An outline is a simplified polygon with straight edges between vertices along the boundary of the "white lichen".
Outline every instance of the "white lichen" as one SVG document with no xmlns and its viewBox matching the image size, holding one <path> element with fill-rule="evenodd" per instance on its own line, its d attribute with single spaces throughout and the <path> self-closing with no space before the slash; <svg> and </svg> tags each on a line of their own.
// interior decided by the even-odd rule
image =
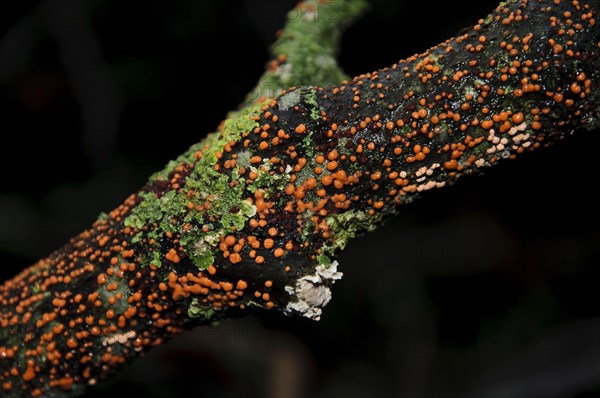
<svg viewBox="0 0 600 398">
<path fill-rule="evenodd" d="M 343 274 L 337 270 L 338 262 L 334 261 L 328 266 L 321 264 L 315 268 L 315 273 L 301 278 L 296 282 L 295 286 L 286 286 L 285 289 L 290 296 L 290 300 L 284 311 L 287 313 L 293 313 L 315 320 L 319 320 L 322 313 L 322 308 L 331 300 L 332 294 L 329 286 L 341 278 Z"/>
<path fill-rule="evenodd" d="M 280 97 L 279 97 L 278 101 L 278 105 L 280 110 L 284 111 L 294 106 L 300 101 L 301 97 L 300 93 L 297 91 L 291 91 Z"/>
<path fill-rule="evenodd" d="M 250 151 L 246 150 L 242 151 L 240 151 L 237 156 L 237 160 L 236 165 L 241 168 L 245 168 L 250 166 L 251 164 L 251 155 Z"/>
<path fill-rule="evenodd" d="M 212 252 L 216 246 L 219 242 L 220 238 L 224 233 L 217 231 L 216 232 L 205 234 L 201 239 L 196 242 L 194 246 L 196 255 L 203 255 Z"/>
</svg>

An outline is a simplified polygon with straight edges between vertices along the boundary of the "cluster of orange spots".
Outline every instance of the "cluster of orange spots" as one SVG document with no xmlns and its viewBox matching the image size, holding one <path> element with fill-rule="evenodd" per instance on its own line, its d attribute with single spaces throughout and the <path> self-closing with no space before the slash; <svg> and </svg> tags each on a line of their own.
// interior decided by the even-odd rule
<svg viewBox="0 0 600 398">
<path fill-rule="evenodd" d="M 306 130 L 306 126 L 304 124 L 300 124 L 295 128 L 295 132 L 299 134 L 301 134 L 305 132 Z"/>
<path fill-rule="evenodd" d="M 165 254 L 165 258 L 170 261 L 174 263 L 178 263 L 181 261 L 179 256 L 176 250 L 172 248 Z"/>
<path fill-rule="evenodd" d="M 266 308 L 269 309 L 273 308 L 275 305 L 272 300 L 271 298 L 271 294 L 269 292 L 265 292 L 258 290 L 257 289 L 254 293 L 254 298 L 262 300 Z M 270 280 L 266 280 L 263 285 L 264 285 L 264 288 L 269 289 L 273 288 L 273 282 Z"/>
<path fill-rule="evenodd" d="M 248 283 L 244 280 L 240 279 L 235 282 L 223 281 L 218 282 L 208 277 L 202 271 L 195 274 L 188 272 L 187 274 L 179 276 L 173 272 L 169 272 L 167 286 L 172 292 L 172 296 L 173 300 L 179 300 L 183 298 L 194 297 L 198 298 L 200 304 L 210 308 L 214 308 L 219 309 L 227 307 L 234 307 L 245 308 L 245 304 L 236 302 L 244 296 L 244 292 L 248 287 Z"/>
<path fill-rule="evenodd" d="M 540 39 L 528 31 L 521 37 L 507 32 L 500 41 L 482 31 L 486 22 L 482 21 L 473 29 L 481 33 L 472 37 L 466 34 L 444 44 L 419 58 L 412 57 L 387 69 L 359 76 L 350 83 L 346 82 L 330 91 L 318 90 L 323 99 L 338 98 L 342 101 L 347 98 L 352 109 L 358 109 L 358 103 L 376 104 L 378 99 L 384 99 L 387 88 L 385 80 L 392 80 L 391 71 L 399 71 L 405 79 L 416 78 L 423 84 L 433 80 L 445 87 L 431 99 L 424 97 L 417 100 L 418 90 L 410 90 L 402 95 L 403 102 L 416 101 L 414 108 L 404 117 L 385 120 L 384 110 L 370 115 L 357 114 L 355 121 L 337 120 L 323 126 L 323 137 L 335 138 L 342 125 L 349 144 L 317 152 L 311 160 L 303 156 L 296 143 L 289 146 L 287 153 L 295 162 L 289 182 L 282 191 L 291 199 L 283 198 L 283 211 L 300 214 L 309 211 L 316 215 L 310 218 L 325 239 L 332 233 L 321 222 L 328 214 L 367 204 L 369 213 L 384 209 L 386 201 L 396 203 L 407 193 L 416 192 L 443 185 L 434 179 L 440 171 L 434 167 L 428 167 L 421 177 L 414 173 L 428 163 L 429 155 L 449 154 L 447 159 L 440 159 L 444 169 L 453 177 L 465 168 L 495 162 L 499 157 L 495 153 L 507 149 L 507 139 L 498 135 L 512 132 L 514 128 L 524 126 L 536 131 L 542 130 L 542 115 L 547 114 L 549 109 L 530 109 L 528 113 L 495 109 L 489 100 L 511 92 L 516 98 L 539 92 L 542 87 L 540 76 L 549 65 L 545 60 L 541 65 L 526 57 L 531 45 Z M 464 43 L 465 50 L 474 56 L 451 74 L 440 74 L 444 60 L 459 43 Z M 462 136 L 463 142 L 452 143 L 443 148 L 432 150 L 431 142 L 444 128 L 461 132 L 474 131 Z M 520 9 L 512 10 L 500 9 L 495 19 L 507 25 L 527 20 L 529 16 Z M 388 195 L 365 199 L 358 195 L 350 195 L 345 191 L 368 181 L 370 192 L 382 192 Z M 497 45 L 512 58 L 500 65 L 495 57 L 485 59 L 487 47 Z M 518 150 L 537 146 L 530 141 L 535 137 L 518 134 L 519 140 L 509 149 Z M 359 164 L 381 152 L 381 169 L 371 167 L 367 171 Z M 555 102 L 572 106 L 574 101 L 559 90 L 551 95 Z M 389 145 L 365 137 L 380 130 L 389 134 Z M 462 97 L 458 107 L 451 105 L 458 93 L 452 88 L 473 85 Z M 573 81 L 569 88 L 570 93 L 578 95 L 584 91 L 583 85 Z M 308 164 L 312 164 L 313 174 L 296 181 L 298 175 Z M 299 123 L 291 128 L 297 133 L 303 133 L 309 124 Z M 472 149 L 483 146 L 481 153 L 492 155 L 484 159 L 474 155 Z M 268 242 L 266 246 L 276 256 L 284 252 Z M 416 169 L 405 166 L 404 170 L 396 168 L 399 161 L 407 165 L 415 164 Z M 264 118 L 272 117 L 278 111 L 269 108 Z M 386 110 L 396 110 L 397 104 L 389 103 Z M 281 133 L 290 134 L 285 128 L 275 127 Z M 323 120 L 327 120 L 326 111 L 319 110 Z M 349 164 L 359 165 L 349 173 Z M 489 64 L 488 71 L 482 68 Z M 381 176 L 390 176 L 385 181 Z"/>
<path fill-rule="evenodd" d="M 260 189 L 257 189 L 254 193 L 254 204 L 256 207 L 258 213 L 264 213 L 268 211 L 274 206 L 271 202 L 265 200 L 264 196 L 264 192 Z"/>
<path fill-rule="evenodd" d="M 434 76 L 441 71 L 441 68 L 435 64 L 435 60 L 431 58 L 427 57 L 421 61 L 416 64 L 415 70 L 419 72 L 417 76 L 421 83 L 425 84 L 434 77 Z M 391 126 L 389 129 L 392 130 Z"/>
<path fill-rule="evenodd" d="M 244 247 L 246 243 L 246 239 L 243 238 L 237 239 L 232 235 L 226 235 L 222 240 L 218 248 L 223 252 L 223 257 L 229 259 L 230 264 L 236 264 L 241 262 L 242 258 L 240 253 Z M 216 268 L 212 264 L 208 270 L 209 274 L 214 275 L 216 272 Z M 250 242 L 250 239 L 247 241 Z"/>
<path fill-rule="evenodd" d="M 147 295 L 137 288 L 141 279 L 156 277 L 156 267 L 150 266 L 143 273 L 137 270 L 135 246 L 127 241 L 135 234 L 132 228 L 122 226 L 123 219 L 139 201 L 136 196 L 131 196 L 119 207 L 110 213 L 108 220 L 96 223 L 93 229 L 83 232 L 60 251 L 34 265 L 0 287 L 0 300 L 2 307 L 0 322 L 3 328 L 16 327 L 19 331 L 22 342 L 17 346 L 0 348 L 0 361 L 15 358 L 18 352 L 24 362 L 23 366 L 0 370 L 3 390 L 10 391 L 17 385 L 28 388 L 32 396 L 41 396 L 48 389 L 70 390 L 75 383 L 94 384 L 95 377 L 111 372 L 127 360 L 128 351 L 110 352 L 110 347 L 102 348 L 97 339 L 108 338 L 137 325 L 153 325 L 173 333 L 179 326 L 169 326 L 170 321 L 162 316 L 162 312 L 168 307 L 155 292 Z M 150 338 L 147 330 L 133 344 L 136 351 L 157 341 Z M 101 359 L 105 368 L 92 370 L 95 365 L 90 363 L 90 351 Z M 75 291 L 83 283 L 87 289 L 97 287 L 86 295 Z M 167 253 L 165 257 L 172 261 L 176 259 L 174 254 Z M 42 302 L 46 303 L 44 312 L 37 309 Z M 7 381 L 12 378 L 20 379 L 18 383 Z M 153 322 L 139 321 L 146 317 Z M 123 342 L 123 346 L 129 346 L 129 342 Z M 74 365 L 64 366 L 66 362 Z"/>
<path fill-rule="evenodd" d="M 412 163 L 416 161 L 423 161 L 430 152 L 430 148 L 426 146 L 421 146 L 420 144 L 416 144 L 413 148 L 413 150 L 414 156 L 407 156 L 404 160 L 408 163 Z"/>
<path fill-rule="evenodd" d="M 329 214 L 353 208 L 365 209 L 370 213 L 385 209 L 385 203 L 399 203 L 406 194 L 443 186 L 442 171 L 454 178 L 466 168 L 492 164 L 512 150 L 518 153 L 526 149 L 538 147 L 545 116 L 551 111 L 549 106 L 512 111 L 512 104 L 500 110 L 495 99 L 510 94 L 516 98 L 535 95 L 548 87 L 543 78 L 545 69 L 553 66 L 546 60 L 538 61 L 532 50 L 540 48 L 543 40 L 548 40 L 552 52 L 574 56 L 566 51 L 572 47 L 581 24 L 570 23 L 568 19 L 574 19 L 572 10 L 567 17 L 567 27 L 558 35 L 567 35 L 570 39 L 547 38 L 522 29 L 523 33 L 515 34 L 517 24 L 530 18 L 526 8 L 501 7 L 493 19 L 501 22 L 500 33 L 489 34 L 488 22 L 480 20 L 473 33 L 450 40 L 422 55 L 413 57 L 382 70 L 365 74 L 330 90 L 317 89 L 317 93 L 325 100 L 339 101 L 341 105 L 330 108 L 351 107 L 347 119 L 331 118 L 324 109 L 318 109 L 323 121 L 309 127 L 316 135 L 336 140 L 343 136 L 344 143 L 317 150 L 311 160 L 305 153 L 316 148 L 303 148 L 298 141 L 289 146 L 286 154 L 290 158 L 280 157 L 284 165 L 293 160 L 289 183 L 284 187 L 280 200 L 272 199 L 287 212 L 301 214 L 309 211 L 316 230 L 325 239 L 332 234 L 321 221 Z M 573 107 L 577 97 L 584 99 L 586 87 L 583 80 L 571 81 L 567 89 L 558 87 L 550 97 L 555 103 Z M 389 97 L 387 82 L 396 79 L 395 74 L 407 79 L 416 79 L 398 102 Z M 463 48 L 471 57 L 452 70 L 444 70 L 445 61 L 456 48 Z M 287 134 L 304 132 L 312 122 L 294 121 L 293 126 L 270 125 L 271 129 Z M 442 132 L 457 134 L 457 140 L 441 148 L 432 144 Z M 441 88 L 433 95 L 420 95 L 419 83 L 424 86 L 433 81 Z M 368 115 L 356 110 L 361 103 L 376 105 Z M 281 113 L 274 107 L 266 110 L 265 119 Z M 351 193 L 354 186 L 361 186 L 360 192 L 369 192 L 367 197 Z M 268 242 L 267 246 L 272 256 L 278 247 Z M 589 10 L 583 14 L 582 21 L 594 17 Z M 523 129 L 532 129 L 536 135 L 522 133 Z M 555 17 L 552 23 L 564 23 Z M 439 162 L 439 167 L 432 167 L 433 161 Z M 574 3 L 576 10 L 585 8 Z M 388 111 L 394 111 L 394 117 L 389 117 Z M 308 172 L 304 171 L 308 164 L 312 167 Z M 301 225 L 307 218 L 298 218 Z M 296 107 L 289 112 L 301 111 Z M 375 134 L 378 139 L 368 139 Z"/>
<path fill-rule="evenodd" d="M 468 71 L 466 70 L 458 70 L 460 71 L 456 71 L 452 77 L 452 81 L 453 79 L 456 83 L 466 75 L 468 74 Z"/>
</svg>

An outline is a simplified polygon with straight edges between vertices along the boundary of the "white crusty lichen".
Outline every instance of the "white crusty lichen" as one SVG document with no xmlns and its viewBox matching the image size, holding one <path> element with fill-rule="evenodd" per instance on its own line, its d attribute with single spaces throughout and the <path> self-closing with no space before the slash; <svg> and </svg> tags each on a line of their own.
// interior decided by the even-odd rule
<svg viewBox="0 0 600 398">
<path fill-rule="evenodd" d="M 301 98 L 301 93 L 295 90 L 287 93 L 283 95 L 278 98 L 278 106 L 280 110 L 285 111 L 290 108 L 294 106 L 299 102 Z"/>
<path fill-rule="evenodd" d="M 290 296 L 290 300 L 285 309 L 286 314 L 294 313 L 314 320 L 319 320 L 322 313 L 322 309 L 332 298 L 330 287 L 337 280 L 341 279 L 343 274 L 337 270 L 338 262 L 334 261 L 329 265 L 320 264 L 316 267 L 314 274 L 304 276 L 298 280 L 294 286 L 286 286 L 285 289 Z"/>
</svg>

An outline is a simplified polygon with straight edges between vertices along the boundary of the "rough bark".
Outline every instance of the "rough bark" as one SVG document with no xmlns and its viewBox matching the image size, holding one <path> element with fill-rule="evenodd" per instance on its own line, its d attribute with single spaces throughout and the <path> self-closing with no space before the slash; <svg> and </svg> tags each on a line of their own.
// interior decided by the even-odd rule
<svg viewBox="0 0 600 398">
<path fill-rule="evenodd" d="M 425 53 L 334 86 L 322 87 L 343 78 L 334 58 L 341 25 L 358 14 L 363 7 L 361 1 L 300 3 L 274 48 L 274 59 L 241 110 L 231 114 L 215 132 L 152 177 L 146 186 L 55 253 L 0 286 L 1 313 L 0 362 L 1 389 L 9 396 L 73 396 L 110 375 L 133 357 L 190 326 L 210 323 L 256 309 L 276 310 L 318 319 L 331 296 L 330 286 L 342 276 L 333 257 L 357 233 L 372 230 L 393 213 L 398 205 L 412 201 L 425 191 L 449 185 L 459 178 L 565 137 L 577 129 L 598 128 L 598 102 L 600 33 L 595 23 L 600 7 L 596 1 L 512 0 L 501 4 L 495 12 L 469 29 Z"/>
</svg>

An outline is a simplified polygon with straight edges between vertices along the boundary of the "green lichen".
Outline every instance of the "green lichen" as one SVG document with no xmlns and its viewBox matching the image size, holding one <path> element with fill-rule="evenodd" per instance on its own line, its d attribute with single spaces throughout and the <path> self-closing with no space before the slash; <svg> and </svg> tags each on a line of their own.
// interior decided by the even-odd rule
<svg viewBox="0 0 600 398">
<path fill-rule="evenodd" d="M 242 134 L 259 126 L 256 120 L 264 103 L 254 102 L 258 97 L 275 98 L 284 88 L 311 84 L 324 86 L 339 82 L 347 78 L 335 61 L 340 39 L 341 27 L 356 18 L 366 7 L 365 0 L 353 0 L 345 2 L 323 2 L 312 0 L 305 3 L 306 8 L 297 8 L 288 15 L 288 22 L 285 30 L 273 47 L 272 53 L 276 56 L 285 55 L 285 61 L 277 68 L 265 72 L 253 94 L 248 97 L 244 107 L 240 110 L 229 114 L 220 131 L 210 134 L 201 142 L 192 146 L 182 155 L 167 165 L 164 170 L 151 177 L 156 180 L 167 180 L 175 168 L 182 164 L 195 165 L 182 189 L 169 191 L 160 198 L 152 193 L 140 193 L 141 202 L 125 220 L 125 225 L 136 228 L 140 231 L 133 239 L 133 243 L 140 242 L 144 239 L 159 241 L 167 231 L 180 236 L 179 242 L 187 255 L 200 269 L 205 269 L 214 262 L 220 239 L 228 233 L 243 229 L 248 219 L 256 214 L 256 207 L 245 199 L 259 189 L 269 192 L 275 192 L 284 188 L 289 181 L 289 173 L 270 175 L 270 164 L 266 161 L 257 168 L 250 164 L 251 153 L 240 152 L 235 168 L 228 173 L 223 173 L 214 169 L 218 152 L 222 152 L 227 143 L 239 141 Z M 320 116 L 317 98 L 317 91 L 312 87 L 297 92 L 293 91 L 278 100 L 280 107 L 292 106 L 302 101 L 309 106 L 312 120 L 318 120 Z M 311 160 L 314 150 L 312 132 L 308 130 L 301 144 L 307 157 Z M 247 187 L 239 175 L 240 167 L 249 168 L 257 174 L 257 178 Z M 210 208 L 201 211 L 188 210 L 187 204 L 190 200 L 194 203 L 210 203 Z M 158 266 L 162 264 L 159 251 L 150 252 L 146 262 Z M 199 150 L 202 154 L 201 159 L 195 157 Z M 308 176 L 298 176 L 300 181 Z"/>
<path fill-rule="evenodd" d="M 160 201 L 154 193 L 140 193 L 138 196 L 143 199 L 140 203 L 124 221 L 125 226 L 141 229 L 146 225 L 150 225 L 161 220 L 163 216 L 162 208 L 160 204 Z"/>
<path fill-rule="evenodd" d="M 213 319 L 216 313 L 216 311 L 211 307 L 202 306 L 195 297 L 188 308 L 188 316 L 191 318 L 198 319 L 201 321 L 207 321 Z"/>
<path fill-rule="evenodd" d="M 125 226 L 141 229 L 145 226 L 150 227 L 158 223 L 160 232 L 178 232 L 178 227 L 177 218 L 186 212 L 185 206 L 187 202 L 184 195 L 179 194 L 175 191 L 169 191 L 159 198 L 153 193 L 140 193 L 139 196 L 143 199 L 139 204 L 124 221 Z M 134 238 L 135 241 L 141 241 L 141 235 L 137 234 Z"/>
<path fill-rule="evenodd" d="M 508 7 L 512 3 L 514 3 L 518 0 L 507 0 L 499 3 L 499 5 L 495 8 L 499 9 Z M 493 22 L 495 13 L 490 13 L 484 20 L 484 24 L 489 24 Z"/>
<path fill-rule="evenodd" d="M 263 159 L 262 164 L 258 167 L 250 166 L 250 170 L 256 174 L 256 177 L 251 184 L 247 188 L 250 193 L 254 192 L 258 189 L 263 189 L 267 199 L 269 199 L 270 194 L 283 190 L 290 179 L 290 175 L 291 167 L 289 167 L 282 173 L 271 173 L 272 165 L 269 159 Z"/>
<path fill-rule="evenodd" d="M 306 241 L 310 235 L 314 233 L 316 229 L 316 225 L 312 220 L 313 212 L 306 210 L 302 215 L 302 220 L 300 223 L 302 226 L 300 233 L 302 241 Z"/>
<path fill-rule="evenodd" d="M 307 104 L 311 106 L 310 111 L 310 118 L 316 121 L 321 119 L 320 111 L 319 106 L 317 100 L 317 92 L 314 88 L 310 88 L 304 92 L 304 100 Z"/>
<path fill-rule="evenodd" d="M 251 154 L 249 151 L 245 150 L 238 153 L 238 155 L 236 165 L 240 168 L 245 168 L 250 167 L 251 163 Z"/>
<path fill-rule="evenodd" d="M 284 54 L 287 58 L 287 62 L 293 66 L 293 71 L 289 72 L 288 84 L 296 86 L 311 84 L 322 86 L 338 83 L 348 78 L 343 72 L 335 60 L 339 45 L 342 28 L 353 20 L 366 9 L 367 4 L 364 0 L 322 2 L 315 0 L 306 2 L 302 8 L 296 8 L 288 13 L 288 21 L 285 31 L 273 47 L 273 54 Z"/>
<path fill-rule="evenodd" d="M 313 134 L 312 130 L 305 133 L 304 137 L 301 142 L 302 142 L 302 146 L 305 152 L 305 156 L 311 159 L 313 158 L 315 149 L 315 145 L 312 139 Z"/>
<path fill-rule="evenodd" d="M 235 230 L 241 230 L 249 218 L 255 215 L 256 207 L 246 200 L 245 184 L 235 183 L 238 178 L 240 164 L 233 170 L 230 176 L 221 173 L 215 170 L 214 166 L 217 161 L 217 152 L 222 152 L 226 144 L 232 141 L 238 141 L 243 133 L 251 131 L 258 126 L 256 119 L 261 110 L 263 104 L 258 103 L 230 115 L 219 134 L 214 134 L 207 138 L 204 143 L 205 150 L 201 159 L 197 162 L 193 171 L 187 180 L 186 189 L 197 193 L 194 199 L 198 201 L 209 202 L 211 206 L 208 210 L 198 213 L 188 213 L 187 220 L 196 220 L 196 224 L 208 227 L 205 222 L 205 217 L 211 217 L 218 221 L 218 225 L 211 226 L 215 229 L 207 233 L 196 227 L 182 234 L 180 242 L 190 259 L 201 269 L 205 269 L 213 263 L 220 237 Z"/>
<path fill-rule="evenodd" d="M 333 237 L 332 242 L 323 247 L 322 254 L 333 254 L 337 251 L 345 248 L 349 240 L 363 233 L 373 231 L 380 225 L 383 218 L 383 214 L 378 213 L 371 215 L 364 211 L 356 210 L 350 210 L 343 213 L 330 215 L 326 217 L 326 221 L 329 227 L 333 232 Z"/>
<path fill-rule="evenodd" d="M 272 54 L 276 57 L 282 57 L 286 60 L 275 69 L 267 70 L 260 79 L 256 87 L 246 98 L 246 105 L 260 98 L 274 98 L 279 96 L 285 88 L 314 85 L 323 87 L 339 83 L 349 78 L 338 65 L 336 59 L 342 31 L 367 8 L 366 0 L 330 1 L 309 0 L 304 2 L 304 8 L 296 8 L 288 14 L 287 23 L 283 33 L 272 47 Z"/>
<path fill-rule="evenodd" d="M 233 141 L 239 141 L 243 133 L 251 131 L 258 126 L 256 119 L 264 105 L 257 103 L 229 115 L 221 130 L 208 136 L 204 141 L 190 148 L 187 156 L 180 157 L 179 161 L 195 162 L 194 168 L 186 180 L 184 187 L 178 190 L 170 190 L 160 197 L 153 193 L 139 193 L 142 200 L 124 221 L 125 225 L 140 230 L 132 239 L 133 244 L 139 242 L 144 238 L 158 240 L 166 231 L 180 236 L 180 244 L 190 259 L 201 269 L 205 269 L 213 263 L 218 244 L 219 238 L 233 231 L 243 229 L 246 221 L 256 213 L 256 207 L 246 200 L 247 194 L 246 189 L 239 176 L 239 165 L 229 174 L 218 172 L 214 167 L 217 161 L 217 153 L 223 151 L 226 144 Z M 200 211 L 188 209 L 187 204 L 191 201 L 197 203 L 210 203 L 210 208 Z M 162 265 L 159 252 L 147 255 L 146 264 L 151 263 L 156 266 Z M 270 187 L 275 182 L 263 177 L 260 183 Z M 164 170 L 155 178 L 161 178 L 169 174 L 169 170 Z M 202 157 L 198 160 L 192 155 L 202 149 Z M 207 218 L 215 220 L 213 225 L 207 225 Z M 177 167 L 171 164 L 166 169 Z"/>
<path fill-rule="evenodd" d="M 260 114 L 261 109 L 264 105 L 263 101 L 244 108 L 239 111 L 231 113 L 225 122 L 223 128 L 223 136 L 228 140 L 235 140 L 240 137 L 242 133 L 251 131 L 256 127 L 258 127 L 258 122 L 253 118 Z"/>
<path fill-rule="evenodd" d="M 228 176 L 215 171 L 213 167 L 206 167 L 198 168 L 198 165 L 196 171 L 188 180 L 187 187 L 198 192 L 197 200 L 202 201 L 206 201 L 211 204 L 210 208 L 204 212 L 198 213 L 195 215 L 202 218 L 197 220 L 202 223 L 205 215 L 212 216 L 218 219 L 221 227 L 224 233 L 242 229 L 247 219 L 256 213 L 256 208 L 245 199 L 245 186 L 242 184 L 238 184 L 232 187 Z"/>
<path fill-rule="evenodd" d="M 325 266 L 325 267 L 329 267 L 331 264 L 331 259 L 325 254 L 320 254 L 317 258 L 318 263 Z"/>
<path fill-rule="evenodd" d="M 152 259 L 151 264 L 159 268 L 163 265 L 162 264 L 160 253 L 159 253 L 156 251 L 155 250 L 152 254 Z"/>
<path fill-rule="evenodd" d="M 181 155 L 175 159 L 170 161 L 164 169 L 154 174 L 150 177 L 150 181 L 157 180 L 167 180 L 169 176 L 176 167 L 182 164 L 193 164 L 195 161 L 195 154 L 207 145 L 213 148 L 215 143 L 222 151 L 223 145 L 218 144 L 224 140 L 231 140 L 240 135 L 243 131 L 250 131 L 256 126 L 256 122 L 248 116 L 257 114 L 257 111 L 262 107 L 262 103 L 248 103 L 243 109 L 229 114 L 224 124 L 222 131 L 208 134 L 205 139 L 193 145 Z M 216 150 L 210 150 L 209 158 L 204 161 L 217 160 L 212 158 Z"/>
<path fill-rule="evenodd" d="M 196 254 L 196 253 L 191 254 L 190 257 L 195 264 L 197 265 L 200 270 L 204 270 L 214 263 L 214 258 L 213 254 L 209 252 L 205 252 L 205 253 Z"/>
<path fill-rule="evenodd" d="M 108 214 L 104 212 L 102 212 L 98 215 L 97 220 L 97 222 L 100 223 L 104 223 L 110 219 L 108 218 L 110 218 Z"/>
</svg>

